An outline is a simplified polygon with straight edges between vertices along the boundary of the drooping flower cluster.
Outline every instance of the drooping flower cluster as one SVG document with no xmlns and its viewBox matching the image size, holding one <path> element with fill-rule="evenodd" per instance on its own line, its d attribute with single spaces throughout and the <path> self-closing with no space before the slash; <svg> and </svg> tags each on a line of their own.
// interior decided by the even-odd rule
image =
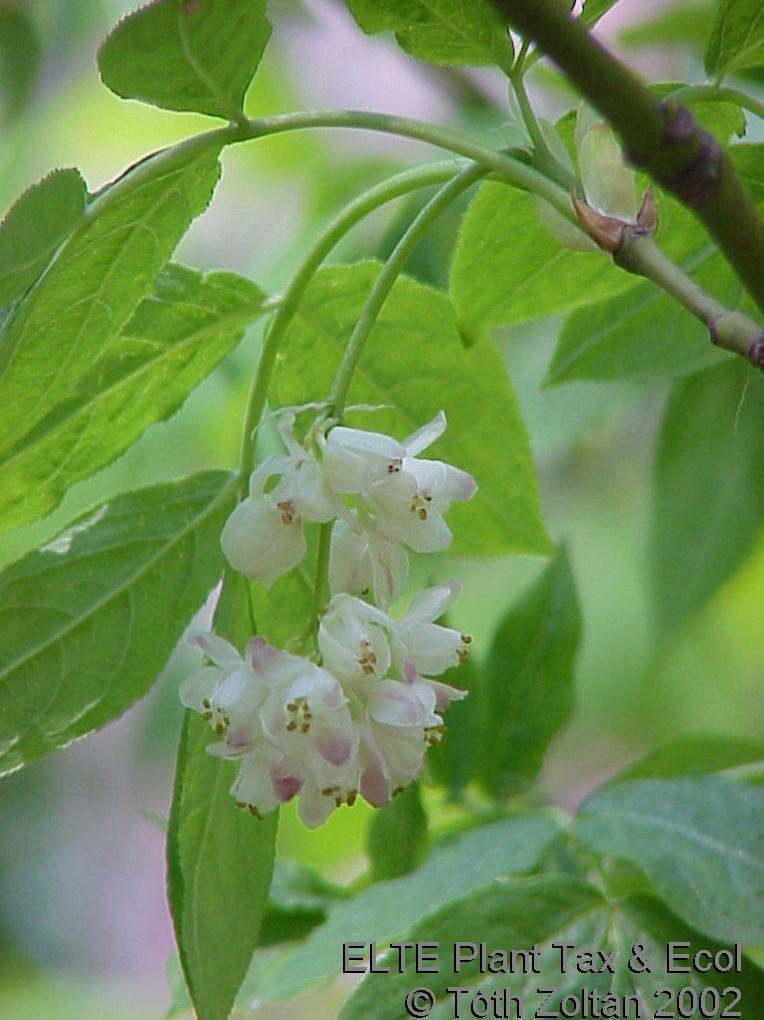
<svg viewBox="0 0 764 1020">
<path fill-rule="evenodd" d="M 437 622 L 459 593 L 456 581 L 415 594 L 403 619 L 394 619 L 387 610 L 401 596 L 408 580 L 408 551 L 429 552 L 446 549 L 452 538 L 444 517 L 452 501 L 469 499 L 476 487 L 471 475 L 447 464 L 417 456 L 446 430 L 443 413 L 402 443 L 382 434 L 338 426 L 317 437 L 311 450 L 294 436 L 294 416 L 284 415 L 280 428 L 288 453 L 267 458 L 251 475 L 249 495 L 231 514 L 220 537 L 223 549 L 233 568 L 269 583 L 298 564 L 307 551 L 304 524 L 333 522 L 329 574 L 332 598 L 318 625 L 316 661 L 271 647 L 263 638 L 253 637 L 242 657 L 228 642 L 207 633 L 191 637 L 210 662 L 186 680 L 180 692 L 184 705 L 204 715 L 221 739 L 208 747 L 211 754 L 240 762 L 231 791 L 238 804 L 259 817 L 297 796 L 300 817 L 310 828 L 321 824 L 336 806 L 353 804 L 360 793 L 372 806 L 381 806 L 421 773 L 427 748 L 438 742 L 444 730 L 442 710 L 465 693 L 435 678 L 465 660 L 470 638 Z"/>
</svg>

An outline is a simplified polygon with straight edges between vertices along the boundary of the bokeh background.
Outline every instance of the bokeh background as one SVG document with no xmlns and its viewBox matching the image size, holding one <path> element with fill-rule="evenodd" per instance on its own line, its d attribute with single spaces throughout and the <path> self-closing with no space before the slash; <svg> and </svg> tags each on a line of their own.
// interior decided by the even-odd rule
<svg viewBox="0 0 764 1020">
<path fill-rule="evenodd" d="M 577 384 L 539 390 L 560 323 L 548 320 L 498 337 L 527 421 L 539 468 L 545 513 L 554 537 L 567 539 L 583 604 L 585 639 L 578 669 L 578 706 L 574 720 L 553 748 L 543 776 L 543 793 L 566 808 L 627 762 L 670 738 L 689 733 L 760 735 L 764 727 L 763 681 L 764 542 L 704 611 L 667 642 L 658 644 L 650 607 L 648 533 L 653 449 L 668 385 Z M 165 970 L 172 951 L 171 925 L 165 901 L 162 821 L 168 812 L 179 719 L 178 684 L 193 657 L 180 647 L 149 697 L 105 731 L 0 782 L 0 1020 L 131 1020 L 160 1017 L 169 1002 Z M 165 112 L 114 97 L 99 81 L 94 57 L 99 40 L 132 5 L 128 0 L 1 0 L 0 5 L 0 101 L 7 119 L 0 135 L 0 204 L 5 209 L 20 191 L 55 167 L 79 166 L 93 191 L 144 153 L 208 126 L 206 118 Z M 273 294 L 284 284 L 302 244 L 346 198 L 407 163 L 440 156 L 424 146 L 355 133 L 312 132 L 267 139 L 225 153 L 223 179 L 211 208 L 184 240 L 178 257 L 199 268 L 229 268 L 250 276 Z M 497 71 L 447 71 L 418 63 L 396 49 L 392 39 L 363 37 L 340 0 L 270 0 L 274 35 L 248 100 L 252 115 L 314 107 L 350 106 L 425 118 L 457 126 L 498 147 L 512 136 L 504 83 Z M 115 465 L 74 489 L 51 519 L 0 540 L 0 566 L 47 539 L 77 512 L 115 492 L 210 466 L 235 466 L 244 401 L 262 335 L 256 328 L 172 420 L 153 428 Z M 701 49 L 713 6 L 702 0 L 622 0 L 601 24 L 601 33 L 651 80 L 701 81 Z M 344 882 L 361 871 L 369 810 L 337 812 L 319 833 L 307 833 L 287 809 L 280 833 L 280 850 Z M 484 648 L 501 611 L 541 567 L 537 559 L 515 558 L 458 565 L 467 582 L 458 609 L 459 624 Z M 422 199 L 403 200 L 363 224 L 336 254 L 345 261 L 368 254 L 385 257 Z M 459 210 L 441 221 L 417 253 L 410 270 L 422 279 L 444 285 Z M 541 64 L 531 75 L 531 93 L 549 117 L 573 103 L 563 83 Z M 288 1007 L 267 1016 L 334 1016 L 340 988 L 306 1005 Z M 13 8 L 29 12 L 35 34 L 5 39 Z M 449 811 L 425 790 L 436 827 Z"/>
</svg>

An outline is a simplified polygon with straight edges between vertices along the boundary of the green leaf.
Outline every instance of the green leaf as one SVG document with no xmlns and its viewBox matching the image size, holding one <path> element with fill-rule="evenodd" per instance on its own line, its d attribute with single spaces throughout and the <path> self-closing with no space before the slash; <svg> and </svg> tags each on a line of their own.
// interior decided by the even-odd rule
<svg viewBox="0 0 764 1020">
<path fill-rule="evenodd" d="M 511 70 L 513 59 L 513 49 L 505 21 L 490 0 L 348 0 L 348 6 L 361 29 L 369 35 L 392 30 L 400 47 L 418 59 L 437 64 L 476 66 L 495 63 L 507 72 Z"/>
<path fill-rule="evenodd" d="M 284 647 L 291 641 L 304 635 L 306 627 L 315 619 L 315 588 L 318 527 L 307 527 L 308 553 L 295 568 L 279 578 L 268 588 L 260 581 L 251 582 L 251 593 L 258 634 L 266 638 L 269 643 L 277 647 Z"/>
<path fill-rule="evenodd" d="M 482 785 L 492 797 L 503 799 L 519 791 L 539 773 L 550 742 L 572 713 L 574 696 L 574 665 L 581 632 L 581 618 L 575 586 L 567 555 L 563 549 L 501 622 L 484 667 L 486 716 L 482 727 L 480 773 Z"/>
<path fill-rule="evenodd" d="M 713 346 L 709 339 L 708 329 L 667 294 L 650 282 L 643 282 L 625 293 L 572 313 L 565 321 L 545 380 L 545 386 L 582 379 L 597 380 L 639 379 L 688 374 L 730 360 L 731 355 Z M 699 284 L 725 290 L 730 304 L 736 304 L 742 296 L 742 286 L 729 270 L 723 258 L 711 243 L 682 265 Z"/>
<path fill-rule="evenodd" d="M 59 246 L 78 225 L 84 215 L 86 192 L 85 185 L 78 171 L 74 169 L 56 170 L 23 193 L 9 210 L 0 226 L 0 308 L 21 294 L 37 279 Z"/>
<path fill-rule="evenodd" d="M 457 799 L 472 779 L 482 735 L 480 729 L 483 716 L 484 679 L 475 664 L 472 657 L 463 664 L 446 672 L 441 679 L 450 685 L 468 691 L 468 698 L 452 702 L 449 707 L 446 739 L 427 752 L 427 772 L 438 783 L 447 787 L 452 798 Z"/>
<path fill-rule="evenodd" d="M 247 280 L 230 272 L 203 274 L 172 264 L 160 272 L 152 294 L 138 308 L 121 335 L 110 339 L 79 383 L 71 401 L 57 408 L 4 456 L 0 455 L 0 530 L 14 527 L 52 511 L 74 483 L 87 477 L 112 461 L 140 437 L 147 427 L 172 415 L 192 391 L 240 340 L 248 323 L 262 313 L 263 292 Z"/>
<path fill-rule="evenodd" d="M 218 536 L 234 498 L 235 478 L 224 472 L 205 472 L 174 483 L 164 484 L 121 495 L 79 518 L 70 528 L 43 549 L 31 553 L 0 573 L 0 774 L 10 772 L 80 738 L 117 717 L 147 692 L 163 667 L 189 619 L 201 605 L 223 569 Z"/>
<path fill-rule="evenodd" d="M 739 105 L 730 101 L 702 101 L 692 98 L 682 102 L 687 106 L 700 126 L 713 134 L 720 142 L 727 142 L 735 136 L 742 137 L 746 130 L 745 112 Z M 686 87 L 686 83 L 680 81 L 651 83 L 650 90 L 664 100 L 672 93 Z"/>
<path fill-rule="evenodd" d="M 721 0 L 711 31 L 705 56 L 705 67 L 708 74 L 720 80 L 731 72 L 764 65 L 764 12 L 760 0 Z"/>
<path fill-rule="evenodd" d="M 415 869 L 424 855 L 428 837 L 428 819 L 421 802 L 418 783 L 412 783 L 400 794 L 374 814 L 367 836 L 367 850 L 371 865 L 372 881 L 378 881 L 395 878 L 407 874 Z"/>
<path fill-rule="evenodd" d="M 266 906 L 273 867 L 278 814 L 274 813 L 261 820 L 237 809 L 229 790 L 238 765 L 208 755 L 205 748 L 216 737 L 207 722 L 193 712 L 185 712 L 178 751 L 174 792 L 167 837 L 167 869 L 168 895 L 182 969 L 198 1020 L 226 1020 L 250 965 Z M 242 651 L 253 630 L 247 583 L 242 576 L 227 570 L 215 615 L 215 630 Z"/>
<path fill-rule="evenodd" d="M 743 956 L 741 972 L 727 973 L 713 968 L 706 972 L 690 969 L 689 973 L 679 972 L 678 967 L 687 966 L 679 960 L 670 971 L 668 967 L 668 943 L 688 943 L 687 947 L 679 947 L 679 955 L 689 954 L 690 959 L 702 949 L 713 956 L 723 948 L 734 957 L 737 938 L 723 945 L 689 927 L 656 900 L 645 896 L 631 896 L 611 905 L 611 922 L 613 926 L 613 947 L 618 949 L 619 972 L 625 992 L 638 994 L 642 1002 L 654 1004 L 654 1010 L 668 1002 L 664 994 L 655 995 L 659 989 L 670 988 L 675 996 L 685 988 L 690 988 L 700 995 L 705 988 L 714 988 L 720 993 L 732 986 L 741 992 L 741 1016 L 760 1016 L 764 1011 L 764 973 L 756 968 L 748 958 Z M 632 947 L 638 944 L 644 946 L 644 955 L 651 967 L 650 972 L 625 972 Z M 730 1014 L 731 995 L 721 996 L 720 1005 L 705 1009 L 707 1016 L 721 1019 Z"/>
<path fill-rule="evenodd" d="M 581 15 L 581 19 L 586 25 L 591 26 L 595 24 L 616 4 L 617 0 L 586 0 L 584 9 Z"/>
<path fill-rule="evenodd" d="M 739 738 L 713 735 L 693 735 L 678 738 L 657 748 L 646 756 L 633 763 L 610 780 L 608 786 L 636 779 L 659 778 L 675 778 L 694 774 L 699 775 L 721 772 L 757 763 L 764 765 L 764 743 Z"/>
<path fill-rule="evenodd" d="M 267 906 L 260 930 L 258 946 L 263 947 L 303 938 L 311 929 L 324 922 L 328 911 L 337 901 L 348 898 L 347 889 L 328 881 L 320 874 L 301 862 L 280 858 L 275 863 Z"/>
<path fill-rule="evenodd" d="M 168 890 L 182 965 L 198 1020 L 226 1020 L 248 969 L 266 902 L 274 856 L 277 816 L 274 812 L 261 821 L 237 809 L 228 791 L 235 774 L 235 767 L 205 753 L 213 733 L 202 718 L 187 711 L 180 740 L 173 805 L 168 836 Z"/>
<path fill-rule="evenodd" d="M 6 124 L 16 120 L 29 101 L 37 80 L 41 55 L 39 35 L 33 19 L 19 2 L 18 6 L 3 4 L 0 8 L 0 94 L 2 98 L 3 116 Z"/>
<path fill-rule="evenodd" d="M 731 359 L 731 355 L 713 346 L 706 327 L 662 290 L 651 282 L 641 281 L 625 292 L 573 312 L 564 323 L 545 383 L 554 384 L 580 379 L 610 380 L 627 378 L 638 379 L 691 373 Z M 670 199 L 660 195 L 660 244 L 664 251 L 701 286 L 729 307 L 738 307 L 745 299 L 745 289 L 718 250 L 689 212 Z"/>
<path fill-rule="evenodd" d="M 8 452 L 27 441 L 31 432 L 47 417 L 67 413 L 66 405 L 79 400 L 79 384 L 107 343 L 121 332 L 141 300 L 149 295 L 153 281 L 195 216 L 206 209 L 219 174 L 217 155 L 208 138 L 202 138 L 152 156 L 128 173 L 91 204 L 83 221 L 61 248 L 46 272 L 6 323 L 0 338 L 0 452 Z"/>
<path fill-rule="evenodd" d="M 450 843 L 437 847 L 418 870 L 400 878 L 374 884 L 347 902 L 339 904 L 330 912 L 327 922 L 311 934 L 306 941 L 287 957 L 276 972 L 266 977 L 256 990 L 258 1002 L 265 1002 L 293 997 L 338 974 L 338 949 L 347 941 L 375 942 L 380 947 L 411 930 L 423 918 L 456 896 L 465 896 L 496 881 L 534 869 L 559 835 L 558 823 L 550 816 L 541 813 L 502 821 L 467 832 Z"/>
<path fill-rule="evenodd" d="M 352 415 L 352 423 L 403 438 L 444 409 L 448 420 L 447 434 L 433 446 L 431 455 L 472 472 L 478 483 L 478 493 L 469 502 L 453 505 L 447 517 L 454 534 L 453 552 L 488 556 L 521 551 L 545 553 L 549 547 L 541 519 L 532 457 L 517 403 L 499 353 L 487 339 L 464 348 L 447 295 L 403 276 L 395 284 L 366 344 L 349 393 L 349 404 L 391 405 L 391 409 Z M 298 313 L 284 341 L 274 375 L 272 398 L 274 405 L 291 405 L 326 399 L 342 353 L 379 272 L 379 263 L 366 262 L 354 265 L 321 269 L 305 292 Z"/>
<path fill-rule="evenodd" d="M 735 169 L 760 211 L 764 211 L 764 143 L 757 144 L 739 144 L 732 147 L 730 153 Z"/>
<path fill-rule="evenodd" d="M 531 920 L 525 924 L 518 909 L 516 941 L 488 938 L 477 931 L 471 941 L 487 943 L 487 951 L 525 946 L 534 927 L 546 927 L 552 931 L 536 943 L 536 971 L 519 959 L 507 962 L 510 973 L 479 974 L 470 964 L 450 976 L 450 984 L 487 997 L 507 987 L 521 1000 L 523 1017 L 565 1015 L 560 1006 L 568 994 L 580 1001 L 584 990 L 598 993 L 600 1006 L 579 1007 L 579 1016 L 652 1016 L 666 998 L 655 994 L 659 989 L 670 988 L 676 993 L 687 987 L 699 993 L 708 986 L 721 992 L 731 984 L 741 988 L 743 1016 L 759 1015 L 764 1004 L 764 976 L 745 957 L 741 973 L 732 974 L 716 972 L 670 973 L 667 966 L 668 942 L 687 943 L 690 956 L 703 949 L 714 954 L 723 947 L 689 928 L 653 898 L 630 896 L 607 900 L 576 879 L 552 875 L 524 881 L 529 899 L 527 910 Z M 612 952 L 615 975 L 580 973 L 577 968 L 576 953 Z M 453 940 L 466 941 L 462 934 L 470 929 L 469 903 L 463 903 L 461 917 L 455 903 Z M 430 1014 L 431 1020 L 454 1020 L 454 997 L 440 997 L 440 1002 Z M 627 968 L 635 946 L 641 947 L 650 970 L 640 973 Z M 621 996 L 638 996 L 639 1008 L 632 1003 L 624 1009 L 615 1008 Z M 732 1002 L 729 994 L 718 1009 L 707 1010 L 706 1015 L 721 1018 L 724 1006 Z M 409 973 L 409 987 L 430 983 L 430 974 L 419 980 Z M 569 947 L 566 973 L 562 973 L 561 945 Z M 448 943 L 438 955 L 448 971 L 449 950 Z M 535 904 L 529 895 L 535 883 L 541 894 Z M 546 926 L 538 914 L 545 909 L 550 913 Z M 462 1000 L 461 1016 L 467 1016 L 468 998 Z M 433 977 L 440 994 L 441 975 Z M 575 912 L 576 898 L 580 902 L 581 912 Z M 374 980 L 370 975 L 358 990 Z M 513 1006 L 505 1015 L 517 1016 Z M 497 926 L 508 924 L 501 916 Z M 557 898 L 554 894 L 554 885 L 560 887 Z"/>
<path fill-rule="evenodd" d="M 646 281 L 632 286 L 628 291 L 572 313 L 565 321 L 546 381 L 553 384 L 578 379 L 609 380 L 687 374 L 730 360 L 732 356 L 710 344 L 707 328 L 658 287 Z M 755 315 L 742 284 L 691 213 L 666 195 L 659 195 L 660 219 L 659 241 L 662 249 L 700 285 L 728 307 L 745 307 Z M 735 167 L 756 202 L 764 205 L 764 146 L 734 145 L 730 151 Z M 707 114 L 709 106 L 730 104 L 692 103 L 693 113 L 710 129 L 724 135 L 723 127 L 734 129 L 741 111 L 717 111 L 715 118 Z M 675 87 L 662 85 L 654 87 L 659 94 Z"/>
<path fill-rule="evenodd" d="M 494 327 L 509 326 L 547 317 L 568 309 L 591 303 L 632 286 L 633 280 L 600 252 L 582 253 L 563 248 L 542 225 L 529 196 L 501 184 L 489 182 L 482 185 L 464 217 L 451 269 L 451 294 L 460 325 L 470 338 L 482 336 Z"/>
<path fill-rule="evenodd" d="M 666 905 L 687 923 L 713 938 L 756 945 L 764 943 L 764 913 L 761 909 L 764 895 L 764 788 L 710 777 L 666 780 L 638 780 L 602 789 L 585 801 L 574 823 L 573 834 L 590 850 L 624 859 L 644 872 Z"/>
<path fill-rule="evenodd" d="M 702 607 L 725 580 L 744 562 L 760 533 L 764 519 L 764 489 L 761 472 L 764 444 L 761 422 L 764 414 L 764 380 L 737 360 L 677 382 L 671 394 L 662 425 L 656 456 L 651 532 L 651 555 L 654 579 L 656 620 L 662 633 L 669 633 Z"/>
<path fill-rule="evenodd" d="M 396 953 L 387 963 L 392 963 L 391 974 L 371 973 L 361 982 L 340 1013 L 341 1020 L 399 1020 L 406 993 L 417 986 L 426 986 L 443 1007 L 450 1006 L 450 1016 L 454 1016 L 454 997 L 446 989 L 482 983 L 478 959 L 469 962 L 470 952 L 456 948 L 458 943 L 486 944 L 491 949 L 528 950 L 605 906 L 601 894 L 594 888 L 568 875 L 552 874 L 493 883 L 466 898 L 456 898 L 417 923 L 413 930 L 406 933 L 411 942 L 437 942 L 437 973 L 416 974 L 413 952 L 407 954 L 407 966 L 398 970 Z M 456 971 L 453 961 L 461 952 L 463 961 Z M 504 974 L 504 984 L 514 985 L 514 978 Z M 578 974 L 579 985 L 586 981 Z M 461 1015 L 469 1015 L 463 1005 Z"/>
<path fill-rule="evenodd" d="M 244 97 L 261 59 L 272 29 L 265 16 L 266 0 L 156 0 L 124 18 L 100 47 L 98 64 L 103 82 L 120 97 L 141 100 L 171 110 L 194 111 L 235 121 L 243 115 Z"/>
</svg>

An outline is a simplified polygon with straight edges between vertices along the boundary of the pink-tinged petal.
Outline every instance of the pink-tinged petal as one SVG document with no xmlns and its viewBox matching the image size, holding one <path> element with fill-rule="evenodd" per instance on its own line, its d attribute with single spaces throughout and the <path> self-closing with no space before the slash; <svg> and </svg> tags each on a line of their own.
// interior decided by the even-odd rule
<svg viewBox="0 0 764 1020">
<path fill-rule="evenodd" d="M 404 678 L 407 684 L 413 684 L 418 680 L 418 675 L 415 663 L 412 659 L 407 659 L 404 663 L 403 672 Z"/>
<path fill-rule="evenodd" d="M 211 661 L 217 666 L 224 670 L 237 669 L 241 664 L 241 657 L 235 647 L 224 639 L 212 633 L 197 631 L 188 633 L 187 638 L 188 643 L 197 648 Z"/>
<path fill-rule="evenodd" d="M 432 623 L 446 612 L 461 591 L 461 582 L 455 579 L 443 584 L 429 588 L 417 594 L 412 600 L 405 618 L 405 622 L 422 621 Z"/>
<path fill-rule="evenodd" d="M 286 803 L 295 797 L 303 787 L 304 781 L 302 777 L 295 775 L 280 776 L 272 773 L 271 779 L 276 797 L 280 803 Z"/>
<path fill-rule="evenodd" d="M 339 732 L 329 731 L 319 733 L 314 742 L 317 752 L 329 763 L 338 766 L 346 764 L 350 759 L 354 749 L 354 741 L 349 735 Z"/>
<path fill-rule="evenodd" d="M 361 794 L 370 805 L 376 808 L 380 808 L 390 800 L 390 785 L 388 780 L 377 763 L 372 762 L 367 765 L 361 776 L 360 787 Z"/>
<path fill-rule="evenodd" d="M 367 709 L 370 717 L 378 722 L 397 727 L 420 727 L 429 724 L 435 705 L 435 693 L 429 686 L 420 681 L 405 684 L 395 680 L 387 680 L 378 683 L 368 698 Z"/>
<path fill-rule="evenodd" d="M 458 689 L 450 685 L 438 681 L 430 680 L 426 681 L 435 693 L 436 699 L 435 710 L 441 712 L 445 710 L 452 701 L 462 700 L 468 695 L 468 691 Z"/>
<path fill-rule="evenodd" d="M 298 804 L 298 814 L 301 820 L 306 827 L 313 829 L 323 824 L 335 808 L 335 803 L 332 797 L 324 795 L 312 784 L 308 784 L 302 790 Z"/>
<path fill-rule="evenodd" d="M 467 646 L 461 633 L 453 629 L 431 623 L 423 622 L 407 624 L 405 620 L 398 630 L 395 648 L 399 656 L 402 649 L 405 657 L 414 661 L 419 673 L 424 676 L 436 676 L 451 668 L 460 664 L 466 653 Z"/>
<path fill-rule="evenodd" d="M 403 444 L 408 456 L 415 456 L 430 445 L 445 432 L 447 424 L 445 413 L 441 410 L 431 421 L 423 426 L 406 439 Z"/>
<path fill-rule="evenodd" d="M 253 736 L 250 727 L 240 724 L 232 727 L 227 733 L 224 741 L 229 757 L 239 757 L 251 751 L 254 746 Z"/>
<path fill-rule="evenodd" d="M 278 803 L 265 761 L 256 755 L 250 755 L 241 759 L 241 763 L 235 780 L 230 789 L 231 795 L 240 803 L 251 806 L 264 815 L 275 809 Z"/>
<path fill-rule="evenodd" d="M 276 661 L 280 653 L 277 649 L 267 643 L 265 638 L 258 636 L 254 636 L 248 643 L 245 652 L 245 657 L 255 672 L 262 673 L 271 665 Z"/>
</svg>

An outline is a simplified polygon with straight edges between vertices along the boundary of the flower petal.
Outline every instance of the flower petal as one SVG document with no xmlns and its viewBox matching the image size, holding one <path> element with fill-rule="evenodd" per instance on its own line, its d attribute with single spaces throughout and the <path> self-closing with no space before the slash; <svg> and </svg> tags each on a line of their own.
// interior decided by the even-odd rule
<svg viewBox="0 0 764 1020">
<path fill-rule="evenodd" d="M 223 638 L 210 632 L 192 631 L 187 634 L 187 642 L 201 650 L 205 657 L 224 670 L 230 670 L 238 668 L 242 662 L 241 657 L 235 647 Z"/>
<path fill-rule="evenodd" d="M 445 432 L 447 425 L 445 413 L 441 410 L 431 421 L 417 430 L 403 442 L 407 455 L 413 457 L 432 444 Z"/>
<path fill-rule="evenodd" d="M 432 623 L 444 614 L 459 594 L 462 586 L 459 580 L 454 580 L 426 589 L 414 596 L 406 613 L 405 622 L 425 622 Z"/>
<path fill-rule="evenodd" d="M 199 713 L 205 711 L 201 701 L 209 698 L 216 688 L 222 677 L 221 671 L 213 666 L 204 666 L 195 671 L 180 684 L 180 699 L 183 706 Z"/>
<path fill-rule="evenodd" d="M 298 804 L 298 814 L 305 827 L 312 829 L 316 828 L 324 823 L 335 808 L 335 803 L 331 796 L 323 795 L 319 789 L 313 784 L 306 784 L 301 793 Z"/>
</svg>

